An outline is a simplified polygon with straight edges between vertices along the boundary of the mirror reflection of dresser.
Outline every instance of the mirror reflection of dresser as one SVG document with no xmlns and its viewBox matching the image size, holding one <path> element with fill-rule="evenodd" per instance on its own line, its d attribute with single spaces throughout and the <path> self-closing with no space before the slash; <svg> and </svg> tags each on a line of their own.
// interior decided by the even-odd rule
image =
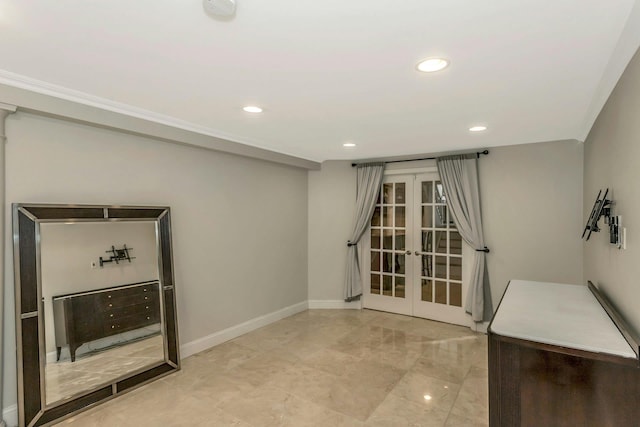
<svg viewBox="0 0 640 427">
<path fill-rule="evenodd" d="M 144 283 L 118 286 L 108 288 L 57 296 L 53 297 L 53 310 L 56 350 L 56 362 L 60 361 L 62 346 L 68 346 L 71 362 L 75 362 L 75 354 L 77 349 L 84 344 L 112 336 L 158 324 L 160 320 L 160 311 L 158 281 Z"/>
<path fill-rule="evenodd" d="M 16 204 L 14 208 L 14 234 L 16 269 L 17 330 L 19 374 L 19 416 L 21 425 L 47 425 L 140 386 L 154 379 L 179 369 L 169 208 L 160 207 L 76 206 Z"/>
</svg>

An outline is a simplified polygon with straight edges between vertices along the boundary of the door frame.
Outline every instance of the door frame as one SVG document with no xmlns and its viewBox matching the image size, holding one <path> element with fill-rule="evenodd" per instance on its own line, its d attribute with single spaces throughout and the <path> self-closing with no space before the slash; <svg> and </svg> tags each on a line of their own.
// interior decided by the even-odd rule
<svg viewBox="0 0 640 427">
<path fill-rule="evenodd" d="M 414 196 L 418 193 L 414 186 L 420 175 L 438 175 L 438 168 L 434 165 L 416 168 L 392 169 L 384 171 L 384 183 L 403 181 L 403 177 L 410 176 L 413 181 L 412 205 L 406 204 L 407 225 L 406 248 L 412 254 L 406 256 L 405 271 L 405 299 L 398 299 L 370 293 L 371 279 L 371 226 L 368 227 L 361 241 L 360 251 L 362 264 L 365 268 L 361 269 L 363 286 L 362 307 L 377 310 L 385 311 L 465 326 L 474 327 L 471 316 L 464 312 L 464 306 L 469 286 L 470 272 L 470 265 L 475 254 L 469 245 L 462 241 L 462 269 L 462 308 L 434 303 L 423 302 L 420 297 L 421 281 L 420 269 L 421 265 L 421 256 L 415 256 L 416 243 L 412 234 L 421 228 L 416 223 L 411 225 L 411 234 L 409 225 L 408 216 L 410 215 L 413 222 L 417 221 L 417 212 L 420 207 L 420 202 L 416 201 Z M 438 311 L 437 319 L 425 316 L 424 304 L 429 304 Z M 456 314 L 450 314 L 454 310 L 463 310 L 463 319 Z M 405 192 L 409 193 L 408 187 Z"/>
<path fill-rule="evenodd" d="M 404 277 L 405 279 L 404 298 L 398 298 L 373 294 L 370 293 L 371 285 L 371 229 L 370 224 L 366 229 L 365 234 L 361 240 L 362 244 L 361 249 L 363 263 L 361 265 L 365 266 L 365 271 L 361 270 L 363 286 L 363 308 L 366 308 L 383 311 L 391 311 L 395 313 L 407 315 L 412 315 L 413 310 L 411 297 L 413 294 L 412 280 L 408 280 L 413 274 L 413 265 L 415 261 L 413 255 L 406 254 L 408 248 L 413 246 L 412 235 L 409 234 L 407 225 L 413 216 L 413 207 L 406 202 L 413 199 L 413 193 L 409 193 L 409 186 L 405 184 L 405 258 L 405 270 Z M 411 181 L 404 176 L 385 176 L 385 179 L 390 179 L 382 183 L 395 183 L 402 182 L 407 183 Z M 392 248 L 394 254 L 399 252 Z M 384 230 L 382 223 L 380 230 Z M 396 277 L 394 273 L 391 277 Z M 380 287 L 384 286 L 381 282 Z M 381 272 L 382 277 L 385 275 Z M 395 229 L 395 225 L 391 228 Z"/>
</svg>

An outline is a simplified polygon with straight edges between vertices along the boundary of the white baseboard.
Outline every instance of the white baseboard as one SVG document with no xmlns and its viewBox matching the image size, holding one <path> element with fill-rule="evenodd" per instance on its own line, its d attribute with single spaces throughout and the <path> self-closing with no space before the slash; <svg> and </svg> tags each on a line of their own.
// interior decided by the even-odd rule
<svg viewBox="0 0 640 427">
<path fill-rule="evenodd" d="M 184 344 L 180 346 L 181 358 L 185 358 L 242 335 L 277 321 L 308 309 L 309 308 L 308 301 L 295 304 L 277 311 L 261 316 L 204 337 Z"/>
<path fill-rule="evenodd" d="M 14 427 L 18 425 L 18 411 L 17 404 L 15 404 L 3 409 L 2 414 L 5 423 L 7 427 Z"/>
<path fill-rule="evenodd" d="M 309 309 L 362 309 L 362 304 L 361 300 L 349 302 L 346 302 L 342 300 L 309 300 L 308 303 Z"/>
</svg>

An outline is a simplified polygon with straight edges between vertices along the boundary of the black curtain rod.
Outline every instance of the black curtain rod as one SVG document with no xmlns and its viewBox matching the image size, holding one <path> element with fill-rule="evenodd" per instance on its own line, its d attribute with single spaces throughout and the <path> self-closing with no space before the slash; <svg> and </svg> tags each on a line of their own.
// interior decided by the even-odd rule
<svg viewBox="0 0 640 427">
<path fill-rule="evenodd" d="M 438 158 L 436 157 L 429 157 L 425 158 L 411 159 L 403 160 L 387 161 L 383 163 L 392 163 L 407 162 L 411 161 L 430 160 L 434 160 Z M 477 152 L 475 153 L 478 159 L 481 155 L 487 155 L 489 154 L 489 150 L 483 150 L 485 151 Z M 354 167 L 358 165 L 358 163 L 352 163 L 351 166 Z"/>
</svg>

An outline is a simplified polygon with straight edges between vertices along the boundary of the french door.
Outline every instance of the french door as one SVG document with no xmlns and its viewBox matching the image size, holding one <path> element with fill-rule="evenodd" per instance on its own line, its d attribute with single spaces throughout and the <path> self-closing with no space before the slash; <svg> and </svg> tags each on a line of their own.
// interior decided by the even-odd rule
<svg viewBox="0 0 640 427">
<path fill-rule="evenodd" d="M 369 267 L 369 272 L 363 275 L 365 279 L 363 305 L 368 308 L 415 316 L 462 325 L 470 325 L 470 317 L 465 314 L 463 308 L 469 276 L 468 265 L 473 253 L 460 236 L 449 215 L 442 185 L 436 172 L 418 174 L 385 176 L 365 244 L 368 248 L 363 257 L 364 265 Z"/>
</svg>

